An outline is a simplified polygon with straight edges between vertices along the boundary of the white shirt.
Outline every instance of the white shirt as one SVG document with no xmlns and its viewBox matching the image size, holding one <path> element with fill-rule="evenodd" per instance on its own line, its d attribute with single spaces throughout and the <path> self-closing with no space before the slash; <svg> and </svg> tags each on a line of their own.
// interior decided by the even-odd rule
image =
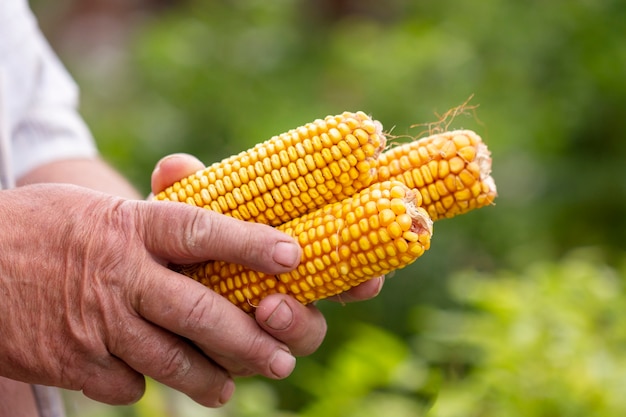
<svg viewBox="0 0 626 417">
<path fill-rule="evenodd" d="M 92 136 L 77 111 L 78 97 L 78 88 L 52 50 L 39 29 L 26 0 L 0 0 L 0 185 L 6 188 L 12 185 L 13 180 L 42 164 L 62 159 L 95 156 L 97 152 Z"/>
</svg>

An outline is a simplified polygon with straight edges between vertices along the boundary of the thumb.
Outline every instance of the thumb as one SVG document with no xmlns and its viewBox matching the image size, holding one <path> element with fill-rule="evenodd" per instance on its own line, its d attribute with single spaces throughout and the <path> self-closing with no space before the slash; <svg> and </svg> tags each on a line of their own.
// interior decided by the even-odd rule
<svg viewBox="0 0 626 417">
<path fill-rule="evenodd" d="M 184 204 L 167 202 L 139 202 L 137 225 L 146 247 L 152 254 L 166 261 L 182 264 L 216 260 L 239 264 L 264 273 L 275 274 L 286 272 L 295 268 L 299 263 L 301 256 L 301 248 L 294 239 L 270 226 L 240 220 L 204 209 Z"/>
<path fill-rule="evenodd" d="M 177 181 L 190 175 L 204 168 L 204 164 L 199 160 L 193 156 L 188 154 L 179 153 L 166 156 L 157 162 L 151 176 L 151 190 L 153 194 L 157 194 Z"/>
</svg>

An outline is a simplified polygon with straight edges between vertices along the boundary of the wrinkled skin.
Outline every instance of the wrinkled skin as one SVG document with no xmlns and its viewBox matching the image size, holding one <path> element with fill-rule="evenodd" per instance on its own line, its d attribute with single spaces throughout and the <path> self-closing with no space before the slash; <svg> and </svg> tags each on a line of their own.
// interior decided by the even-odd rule
<svg viewBox="0 0 626 417">
<path fill-rule="evenodd" d="M 132 403 L 141 397 L 145 388 L 144 375 L 185 393 L 200 404 L 213 407 L 223 405 L 234 392 L 233 377 L 258 374 L 277 379 L 289 376 L 295 365 L 295 356 L 311 354 L 320 346 L 326 331 L 325 319 L 314 306 L 303 306 L 290 297 L 277 294 L 262 300 L 254 319 L 200 284 L 167 269 L 168 262 L 185 263 L 216 259 L 239 263 L 269 273 L 281 273 L 297 267 L 301 250 L 291 238 L 268 226 L 243 222 L 205 210 L 181 204 L 146 201 L 118 197 L 86 188 L 99 188 L 106 191 L 117 187 L 92 187 L 102 176 L 84 177 L 78 182 L 85 187 L 62 184 L 25 185 L 44 181 L 67 181 L 64 171 L 73 172 L 66 164 L 61 167 L 49 166 L 31 174 L 18 189 L 0 192 L 0 215 L 5 226 L 0 231 L 0 318 L 0 375 L 16 380 L 80 390 L 93 399 L 112 404 Z M 186 155 L 175 155 L 160 161 L 152 176 L 152 188 L 155 193 L 175 180 L 202 167 L 197 160 Z M 343 295 L 342 301 L 366 299 L 376 295 L 382 284 L 382 278 L 362 285 Z M 92 161 L 76 161 L 91 165 Z"/>
</svg>

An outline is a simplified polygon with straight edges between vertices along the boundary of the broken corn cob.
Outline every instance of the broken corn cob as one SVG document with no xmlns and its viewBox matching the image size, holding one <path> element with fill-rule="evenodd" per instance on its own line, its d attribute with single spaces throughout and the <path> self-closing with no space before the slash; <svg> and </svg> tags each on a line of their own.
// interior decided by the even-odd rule
<svg viewBox="0 0 626 417">
<path fill-rule="evenodd" d="M 385 148 L 385 139 L 381 125 L 362 112 L 353 113 L 345 112 L 340 115 L 326 117 L 274 137 L 247 151 L 223 160 L 178 182 L 155 196 L 157 200 L 179 201 L 202 207 L 240 219 L 274 225 L 280 224 L 330 202 L 340 201 L 369 185 L 375 178 L 378 154 Z"/>
<path fill-rule="evenodd" d="M 433 135 L 396 146 L 381 154 L 379 158 L 378 181 L 394 180 L 401 181 L 411 188 L 418 190 L 422 200 L 418 204 L 426 209 L 433 220 L 452 217 L 491 204 L 497 195 L 495 183 L 491 175 L 491 158 L 488 148 L 477 134 L 469 130 L 458 130 Z"/>
<path fill-rule="evenodd" d="M 326 205 L 316 210 L 278 226 L 278 229 L 297 239 L 303 250 L 300 265 L 293 271 L 277 275 L 270 275 L 254 271 L 239 265 L 220 262 L 215 262 L 173 267 L 178 271 L 202 283 L 225 297 L 248 313 L 252 313 L 263 297 L 275 293 L 290 294 L 304 304 L 338 294 L 365 281 L 411 264 L 429 248 L 432 231 L 432 222 L 424 209 L 416 206 L 416 193 L 400 182 L 384 181 L 372 185 L 344 200 Z"/>
</svg>

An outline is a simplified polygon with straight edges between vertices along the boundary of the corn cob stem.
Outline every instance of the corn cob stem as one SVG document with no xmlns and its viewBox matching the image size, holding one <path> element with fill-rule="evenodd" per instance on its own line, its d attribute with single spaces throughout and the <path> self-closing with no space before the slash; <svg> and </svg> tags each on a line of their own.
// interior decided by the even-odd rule
<svg viewBox="0 0 626 417">
<path fill-rule="evenodd" d="M 418 204 L 426 209 L 433 220 L 452 217 L 491 204 L 497 195 L 495 183 L 491 175 L 491 157 L 488 148 L 477 134 L 469 130 L 457 130 L 433 135 L 396 146 L 381 154 L 379 158 L 378 181 L 396 180 L 405 183 L 408 187 L 418 190 L 421 200 Z"/>
<path fill-rule="evenodd" d="M 179 201 L 213 210 L 239 219 L 274 225 L 278 225 L 330 202 L 340 201 L 369 185 L 375 178 L 378 156 L 385 146 L 385 139 L 381 125 L 362 112 L 352 113 L 346 112 L 340 115 L 327 117 L 271 138 L 247 151 L 223 160 L 174 184 L 155 196 L 157 200 Z"/>
<path fill-rule="evenodd" d="M 227 298 L 245 311 L 251 313 L 263 297 L 275 293 L 290 294 L 304 304 L 338 294 L 367 280 L 407 266 L 418 258 L 429 248 L 432 234 L 432 222 L 424 209 L 416 206 L 416 194 L 400 182 L 386 181 L 374 184 L 349 198 L 325 206 L 281 225 L 276 228 L 298 240 L 303 249 L 302 259 L 297 269 L 284 274 L 270 275 L 254 271 L 238 265 L 221 262 L 213 262 L 184 266 L 175 266 L 176 270 L 202 283 Z"/>
</svg>

